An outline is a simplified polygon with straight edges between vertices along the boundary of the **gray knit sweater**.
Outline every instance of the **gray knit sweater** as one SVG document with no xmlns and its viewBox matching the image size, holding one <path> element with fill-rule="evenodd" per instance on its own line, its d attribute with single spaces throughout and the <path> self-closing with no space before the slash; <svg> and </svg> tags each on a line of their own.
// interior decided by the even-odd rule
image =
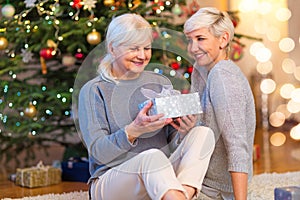
<svg viewBox="0 0 300 200">
<path fill-rule="evenodd" d="M 147 100 L 139 89 L 143 88 L 152 89 L 158 93 L 161 92 L 163 85 L 171 85 L 171 82 L 165 77 L 159 74 L 152 72 L 145 71 L 136 79 L 132 80 L 120 81 L 117 83 L 105 81 L 101 76 L 99 76 L 88 82 L 83 86 L 80 92 L 79 97 L 78 114 L 79 118 L 80 132 L 89 154 L 91 179 L 95 178 L 101 175 L 111 168 L 120 164 L 136 155 L 136 154 L 151 148 L 161 149 L 168 157 L 170 153 L 170 141 L 175 143 L 175 139 L 171 140 L 177 131 L 172 126 L 166 126 L 162 129 L 154 133 L 145 134 L 140 137 L 132 145 L 128 140 L 123 128 L 133 121 L 139 112 L 138 105 Z"/>
<path fill-rule="evenodd" d="M 195 67 L 192 76 L 192 91 L 198 91 L 200 95 L 202 107 L 204 113 L 201 117 L 201 121 L 202 125 L 210 127 L 214 131 L 216 139 L 216 144 L 205 179 L 203 184 L 221 191 L 228 192 L 233 192 L 230 171 L 241 172 L 248 173 L 249 179 L 251 179 L 253 170 L 252 159 L 253 143 L 256 125 L 255 110 L 253 95 L 247 79 L 236 64 L 229 60 L 224 60 L 219 62 L 209 72 L 203 67 Z"/>
</svg>

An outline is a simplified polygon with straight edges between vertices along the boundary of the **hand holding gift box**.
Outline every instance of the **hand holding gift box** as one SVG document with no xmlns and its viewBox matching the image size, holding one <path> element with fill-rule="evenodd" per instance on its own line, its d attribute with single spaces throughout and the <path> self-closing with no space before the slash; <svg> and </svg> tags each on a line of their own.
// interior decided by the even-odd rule
<svg viewBox="0 0 300 200">
<path fill-rule="evenodd" d="M 203 112 L 201 107 L 199 95 L 198 93 L 182 94 L 179 91 L 175 90 L 170 86 L 164 86 L 160 94 L 154 91 L 149 89 L 141 88 L 141 91 L 144 96 L 149 99 L 149 100 L 139 105 L 140 109 L 144 107 L 150 99 L 153 104 L 148 114 L 151 115 L 162 113 L 164 114 L 164 118 L 175 118 L 195 114 L 199 114 Z"/>
</svg>

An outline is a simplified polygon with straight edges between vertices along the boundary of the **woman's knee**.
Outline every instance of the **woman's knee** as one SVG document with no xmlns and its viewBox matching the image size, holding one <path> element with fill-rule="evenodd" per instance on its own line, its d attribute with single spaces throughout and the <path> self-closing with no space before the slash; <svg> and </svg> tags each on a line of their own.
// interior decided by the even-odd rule
<svg viewBox="0 0 300 200">
<path fill-rule="evenodd" d="M 203 126 L 196 126 L 191 130 L 189 134 L 192 137 L 189 139 L 193 140 L 193 144 L 197 145 L 199 149 L 200 147 L 201 149 L 201 154 L 200 152 L 201 157 L 204 157 L 211 153 L 214 150 L 215 146 L 215 139 L 214 134 L 211 128 Z"/>
</svg>

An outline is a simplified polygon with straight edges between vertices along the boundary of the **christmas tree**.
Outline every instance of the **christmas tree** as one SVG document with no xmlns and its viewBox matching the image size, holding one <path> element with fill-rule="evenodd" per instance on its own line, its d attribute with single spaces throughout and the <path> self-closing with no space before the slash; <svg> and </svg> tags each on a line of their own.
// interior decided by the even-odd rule
<svg viewBox="0 0 300 200">
<path fill-rule="evenodd" d="M 96 66 L 100 59 L 84 59 L 89 55 L 101 59 L 101 43 L 105 38 L 105 30 L 112 17 L 128 12 L 137 13 L 145 17 L 154 28 L 154 44 L 157 48 L 153 50 L 153 61 L 162 65 L 149 66 L 147 70 L 153 70 L 166 75 L 172 80 L 175 88 L 183 92 L 189 92 L 189 77 L 193 69 L 188 56 L 177 56 L 176 52 L 185 52 L 184 40 L 181 33 L 184 21 L 198 9 L 199 5 L 194 1 L 189 5 L 185 5 L 185 1 L 163 0 L 146 1 L 136 0 L 38 0 L 13 1 L 0 0 L 1 9 L 0 26 L 0 75 L 1 79 L 0 88 L 0 157 L 5 160 L 18 159 L 17 155 L 23 151 L 27 153 L 26 160 L 34 159 L 35 155 L 31 148 L 36 145 L 46 151 L 48 146 L 55 142 L 67 147 L 73 144 L 68 138 L 75 137 L 77 133 L 72 115 L 72 95 L 79 92 L 74 90 L 74 83 L 77 73 L 81 73 L 82 80 L 78 79 L 76 83 L 78 87 L 93 76 L 96 76 Z M 242 46 L 238 41 L 244 35 L 236 35 L 236 45 L 232 54 L 232 60 L 239 60 L 242 55 Z M 234 23 L 238 23 L 237 13 L 232 11 L 231 15 Z M 80 72 L 79 67 L 83 64 L 91 69 Z M 170 50 L 171 45 L 180 48 Z M 171 33 L 167 30 L 175 30 L 176 33 Z M 98 44 L 100 47 L 95 49 Z"/>
</svg>

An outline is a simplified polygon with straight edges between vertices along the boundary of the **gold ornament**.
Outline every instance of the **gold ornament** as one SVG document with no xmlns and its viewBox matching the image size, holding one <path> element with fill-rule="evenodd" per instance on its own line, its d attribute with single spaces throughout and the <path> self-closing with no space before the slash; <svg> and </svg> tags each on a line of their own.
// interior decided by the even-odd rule
<svg viewBox="0 0 300 200">
<path fill-rule="evenodd" d="M 88 34 L 86 38 L 89 44 L 94 45 L 99 44 L 101 41 L 101 34 L 94 29 L 93 30 L 92 32 Z"/>
<path fill-rule="evenodd" d="M 0 37 L 0 50 L 3 50 L 7 48 L 8 44 L 8 40 L 4 37 Z"/>
<path fill-rule="evenodd" d="M 32 117 L 36 116 L 37 112 L 37 110 L 35 106 L 30 102 L 28 107 L 25 108 L 24 112 L 25 116 L 29 117 L 30 118 L 34 118 Z"/>
<path fill-rule="evenodd" d="M 113 0 L 104 0 L 103 4 L 106 6 L 110 6 L 114 5 L 115 1 Z"/>
</svg>

